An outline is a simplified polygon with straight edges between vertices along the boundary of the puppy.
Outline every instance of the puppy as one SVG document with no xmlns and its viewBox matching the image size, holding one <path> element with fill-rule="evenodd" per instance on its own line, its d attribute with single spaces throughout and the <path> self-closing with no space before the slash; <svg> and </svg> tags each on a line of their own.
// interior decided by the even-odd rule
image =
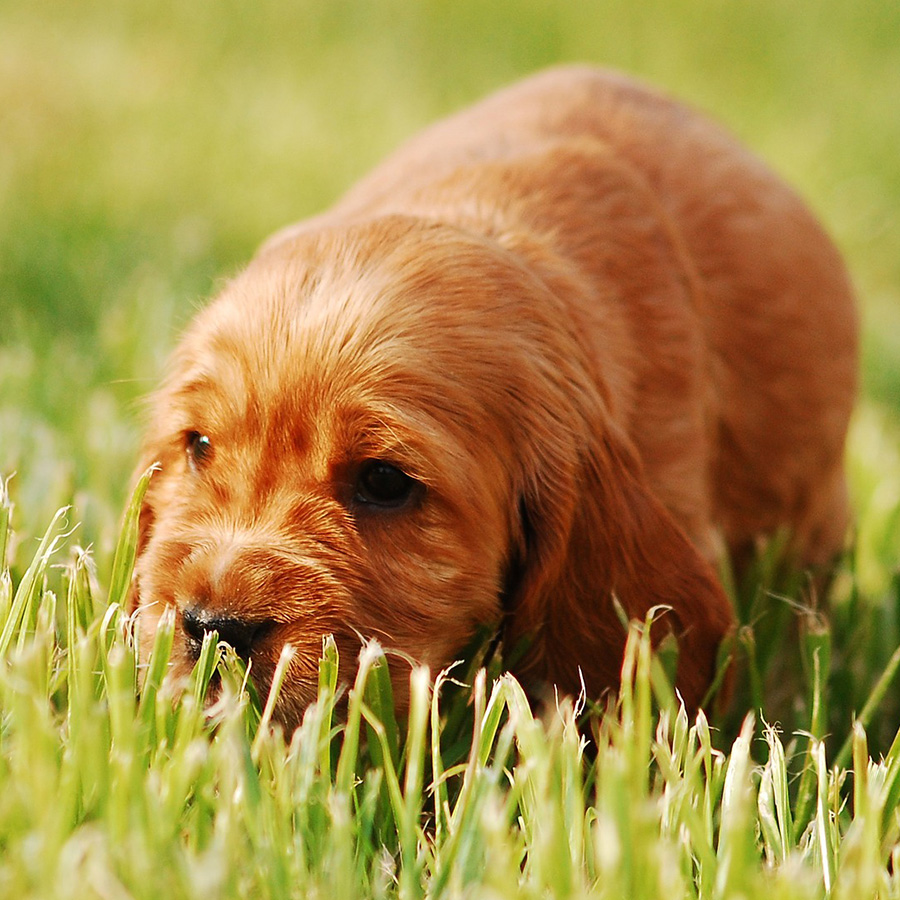
<svg viewBox="0 0 900 900">
<path fill-rule="evenodd" d="M 134 592 L 143 655 L 166 606 L 178 612 L 173 668 L 187 674 L 205 633 L 213 629 L 251 663 L 258 685 L 265 691 L 283 645 L 296 649 L 277 712 L 290 729 L 314 697 L 322 638 L 334 634 L 346 677 L 363 637 L 375 637 L 396 653 L 392 676 L 400 707 L 405 703 L 408 659 L 440 668 L 454 659 L 481 625 L 501 629 L 506 642 L 529 647 L 517 672 L 534 691 L 546 685 L 597 695 L 618 682 L 625 634 L 615 603 L 638 620 L 662 605 L 655 629 L 679 637 L 677 685 L 690 708 L 699 704 L 713 676 L 717 647 L 733 618 L 713 565 L 722 549 L 739 559 L 759 536 L 787 527 L 797 565 L 823 566 L 840 550 L 849 518 L 841 454 L 856 386 L 856 316 L 847 274 L 834 247 L 801 201 L 762 164 L 707 118 L 622 75 L 588 68 L 561 68 L 536 75 L 417 135 L 325 213 L 276 234 L 187 330 L 156 398 L 140 467 L 160 462 L 143 504 Z"/>
</svg>

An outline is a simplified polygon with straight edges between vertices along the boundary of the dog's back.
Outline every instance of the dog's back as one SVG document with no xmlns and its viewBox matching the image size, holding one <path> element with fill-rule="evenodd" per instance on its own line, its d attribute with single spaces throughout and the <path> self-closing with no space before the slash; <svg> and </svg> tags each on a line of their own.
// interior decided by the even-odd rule
<svg viewBox="0 0 900 900">
<path fill-rule="evenodd" d="M 798 196 L 724 130 L 695 111 L 617 73 L 581 67 L 547 70 L 419 133 L 358 184 L 328 213 L 300 225 L 301 229 L 392 212 L 436 217 L 486 235 L 517 251 L 550 280 L 560 278 L 576 325 L 593 344 L 614 411 L 626 426 L 659 495 L 707 555 L 714 553 L 717 533 L 734 553 L 741 554 L 757 536 L 787 525 L 795 536 L 794 547 L 802 563 L 824 563 L 840 549 L 847 523 L 846 491 L 842 469 L 843 442 L 856 390 L 856 315 L 847 273 L 833 245 Z"/>
</svg>

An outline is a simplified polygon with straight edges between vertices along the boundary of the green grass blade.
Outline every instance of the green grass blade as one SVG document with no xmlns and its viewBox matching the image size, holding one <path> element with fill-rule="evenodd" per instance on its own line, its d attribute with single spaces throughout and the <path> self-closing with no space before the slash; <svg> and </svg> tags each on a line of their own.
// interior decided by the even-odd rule
<svg viewBox="0 0 900 900">
<path fill-rule="evenodd" d="M 199 655 L 191 674 L 188 690 L 197 706 L 201 706 L 206 697 L 210 682 L 221 659 L 221 651 L 218 639 L 218 633 L 214 631 L 205 632 Z"/>
<path fill-rule="evenodd" d="M 732 748 L 727 768 L 721 804 L 721 820 L 717 853 L 719 865 L 716 880 L 716 894 L 722 897 L 738 896 L 742 885 L 746 884 L 754 867 L 757 854 L 755 833 L 754 800 L 751 779 L 752 762 L 750 752 L 755 727 L 753 715 L 748 715 Z"/>
<path fill-rule="evenodd" d="M 394 704 L 389 665 L 386 657 L 382 654 L 374 656 L 365 684 L 364 702 L 381 724 L 384 730 L 385 742 L 373 741 L 372 749 L 374 766 L 382 765 L 381 752 L 382 745 L 389 749 L 391 763 L 396 771 L 400 767 L 400 739 Z"/>
<path fill-rule="evenodd" d="M 62 536 L 57 532 L 69 510 L 67 506 L 57 511 L 43 537 L 32 561 L 25 573 L 13 597 L 12 602 L 0 635 L 0 661 L 6 657 L 13 640 L 18 637 L 24 621 L 30 617 L 32 609 L 36 607 L 41 594 L 41 585 L 52 557 Z"/>
<path fill-rule="evenodd" d="M 406 755 L 406 767 L 404 783 L 404 802 L 406 809 L 406 815 L 409 821 L 418 821 L 423 805 L 423 788 L 426 753 L 426 738 L 430 708 L 431 677 L 428 669 L 423 667 L 415 667 L 410 674 L 410 699 L 407 730 Z"/>
<path fill-rule="evenodd" d="M 817 793 L 818 773 L 816 757 L 820 743 L 824 737 L 826 728 L 825 709 L 825 699 L 827 688 L 827 671 L 823 663 L 823 655 L 828 656 L 827 648 L 816 646 L 810 652 L 811 665 L 810 672 L 810 720 L 809 729 L 806 736 L 807 744 L 795 807 L 793 840 L 798 841 L 808 825 L 814 813 Z"/>
<path fill-rule="evenodd" d="M 146 470 L 138 480 L 127 507 L 115 551 L 108 595 L 108 605 L 117 604 L 125 609 L 129 608 L 129 599 L 132 575 L 136 554 L 140 513 L 143 500 L 151 478 L 158 466 L 154 465 Z"/>
<path fill-rule="evenodd" d="M 782 864 L 786 863 L 791 849 L 794 845 L 794 830 L 789 793 L 790 779 L 783 745 L 776 729 L 767 724 L 763 732 L 768 749 L 768 760 L 763 770 L 758 802 L 760 823 L 764 838 L 764 845 L 768 858 L 774 863 Z"/>
<path fill-rule="evenodd" d="M 379 658 L 383 658 L 383 652 L 377 642 L 371 641 L 364 646 L 360 653 L 354 686 L 350 689 L 346 724 L 344 730 L 343 744 L 339 756 L 335 781 L 335 788 L 340 794 L 349 797 L 354 786 L 360 741 L 360 731 L 366 684 L 370 670 Z"/>
<path fill-rule="evenodd" d="M 822 878 L 826 892 L 830 892 L 834 884 L 835 874 L 835 849 L 833 825 L 830 815 L 829 790 L 829 775 L 826 763 L 824 742 L 816 742 L 813 751 L 815 762 L 817 779 L 816 802 L 816 813 L 814 818 L 815 838 L 822 867 Z"/>
<path fill-rule="evenodd" d="M 863 708 L 858 717 L 859 722 L 863 728 L 868 727 L 875 712 L 883 702 L 900 669 L 900 645 L 895 650 L 872 690 Z M 838 768 L 844 768 L 848 763 L 852 752 L 853 732 L 851 732 L 844 742 L 835 759 L 834 765 Z"/>
<path fill-rule="evenodd" d="M 332 751 L 331 728 L 337 689 L 339 666 L 339 656 L 335 640 L 331 634 L 323 640 L 323 648 L 319 666 L 319 674 L 317 700 L 317 711 L 321 718 L 318 740 L 318 745 L 320 749 L 319 764 L 321 772 L 330 777 L 332 772 Z"/>
<path fill-rule="evenodd" d="M 260 720 L 257 732 L 252 745 L 252 755 L 254 760 L 258 762 L 262 747 L 267 737 L 277 701 L 291 662 L 296 654 L 290 644 L 285 644 L 282 648 L 262 714 Z"/>
<path fill-rule="evenodd" d="M 147 730 L 149 744 L 155 743 L 154 736 L 160 733 L 156 727 L 157 707 L 157 696 L 168 668 L 174 641 L 176 616 L 174 607 L 167 606 L 157 622 L 153 645 L 150 652 L 147 665 L 143 675 L 138 712 L 138 718 Z"/>
<path fill-rule="evenodd" d="M 13 505 L 9 493 L 8 479 L 0 478 L 0 572 L 5 570 L 12 512 Z"/>
</svg>

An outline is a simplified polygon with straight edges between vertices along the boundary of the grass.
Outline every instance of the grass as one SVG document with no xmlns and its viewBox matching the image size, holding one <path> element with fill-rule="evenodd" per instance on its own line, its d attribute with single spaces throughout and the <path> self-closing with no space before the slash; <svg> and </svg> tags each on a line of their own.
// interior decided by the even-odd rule
<svg viewBox="0 0 900 900">
<path fill-rule="evenodd" d="M 826 697 L 826 646 L 840 631 L 806 629 L 813 663 L 805 678 L 810 698 L 804 737 L 744 714 L 736 733 L 726 738 L 701 713 L 691 722 L 656 668 L 645 630 L 635 623 L 629 635 L 620 696 L 600 713 L 566 699 L 536 716 L 519 684 L 497 664 L 450 673 L 411 672 L 409 715 L 397 723 L 384 655 L 375 643 L 363 649 L 355 682 L 348 690 L 337 683 L 337 651 L 330 641 L 323 647 L 317 700 L 291 737 L 270 726 L 273 696 L 262 706 L 239 660 L 209 635 L 189 684 L 178 687 L 165 678 L 175 618 L 163 620 L 144 671 L 138 664 L 131 622 L 124 612 L 135 540 L 137 496 L 126 514 L 106 594 L 99 586 L 89 555 L 76 548 L 61 573 L 52 568 L 65 540 L 66 509 L 55 516 L 22 577 L 0 576 L 0 888 L 2 896 L 29 897 L 493 897 L 900 897 L 900 731 L 878 760 L 871 756 L 863 720 L 843 722 L 847 750 L 828 753 L 822 727 Z M 210 709 L 202 703 L 214 672 L 221 679 L 221 697 Z M 0 553 L 8 540 L 9 499 L 0 499 Z M 886 671 L 892 680 L 900 666 L 899 651 Z"/>
<path fill-rule="evenodd" d="M 183 4 L 165 0 L 111 4 L 88 0 L 0 0 L 0 477 L 15 473 L 0 494 L 0 898 L 326 897 L 900 897 L 900 691 L 897 674 L 900 633 L 900 172 L 895 155 L 900 138 L 900 7 L 893 1 L 717 4 L 702 0 L 557 4 L 544 0 L 380 0 Z M 858 285 L 863 323 L 863 394 L 847 449 L 857 532 L 826 599 L 779 574 L 777 546 L 761 548 L 756 573 L 736 589 L 738 674 L 732 706 L 691 722 L 677 708 L 637 629 L 631 637 L 624 692 L 605 716 L 565 702 L 536 716 L 495 658 L 482 675 L 473 659 L 447 675 L 413 673 L 411 716 L 395 720 L 382 655 L 370 647 L 354 687 L 335 684 L 334 648 L 323 648 L 319 700 L 289 740 L 270 730 L 266 698 L 256 698 L 237 661 L 211 642 L 184 694 L 162 679 L 171 633 L 163 629 L 141 679 L 123 606 L 135 539 L 121 519 L 135 462 L 141 399 L 157 381 L 180 325 L 269 231 L 322 207 L 413 129 L 537 67 L 574 58 L 619 66 L 667 87 L 720 117 L 804 193 L 835 235 Z M 205 713 L 199 700 L 218 670 L 224 699 Z"/>
</svg>

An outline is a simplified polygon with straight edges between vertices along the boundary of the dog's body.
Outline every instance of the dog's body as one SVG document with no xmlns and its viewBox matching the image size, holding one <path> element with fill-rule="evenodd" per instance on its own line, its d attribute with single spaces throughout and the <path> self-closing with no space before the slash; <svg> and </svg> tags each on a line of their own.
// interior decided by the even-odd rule
<svg viewBox="0 0 900 900">
<path fill-rule="evenodd" d="M 699 702 L 712 675 L 716 647 L 732 618 L 711 564 L 722 547 L 738 557 L 760 536 L 787 527 L 798 564 L 823 565 L 840 549 L 848 521 L 841 452 L 856 385 L 856 318 L 846 273 L 832 245 L 798 198 L 734 140 L 697 114 L 617 74 L 570 67 L 538 75 L 422 132 L 357 185 L 331 211 L 278 233 L 190 329 L 159 398 L 144 457 L 163 463 L 145 502 L 135 592 L 149 633 L 165 604 L 177 605 L 184 621 L 174 660 L 186 669 L 204 629 L 232 630 L 264 681 L 285 641 L 299 649 L 280 710 L 291 725 L 312 696 L 321 635 L 334 632 L 347 654 L 367 635 L 432 666 L 449 663 L 479 625 L 505 618 L 508 636 L 533 641 L 521 674 L 576 691 L 581 673 L 591 694 L 616 683 L 624 637 L 612 597 L 639 619 L 658 603 L 680 636 L 679 686 L 691 706 Z"/>
</svg>

